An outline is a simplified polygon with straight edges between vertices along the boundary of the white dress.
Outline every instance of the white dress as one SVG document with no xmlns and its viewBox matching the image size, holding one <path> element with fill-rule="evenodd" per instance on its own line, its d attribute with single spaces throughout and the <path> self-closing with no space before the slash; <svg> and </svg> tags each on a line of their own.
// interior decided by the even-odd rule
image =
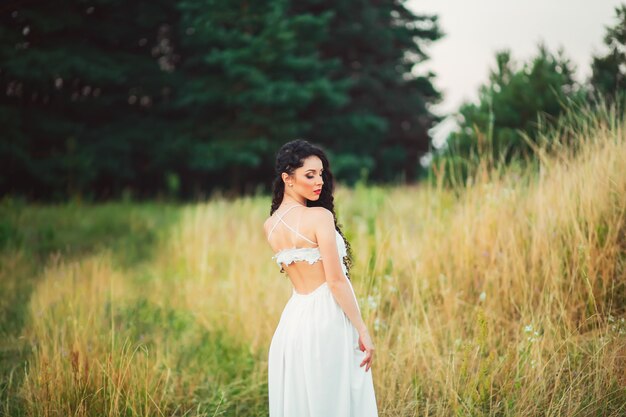
<svg viewBox="0 0 626 417">
<path fill-rule="evenodd" d="M 365 357 L 358 344 L 358 333 L 334 298 L 327 284 L 323 283 L 311 293 L 299 294 L 294 290 L 282 313 L 269 348 L 268 367 L 269 417 L 378 417 L 371 367 L 367 372 L 359 365 Z M 321 259 L 318 247 L 312 248 L 293 248 L 280 251 L 273 257 L 281 267 L 295 261 L 306 261 L 312 264 Z M 344 275 L 346 270 L 343 258 L 346 254 L 345 241 L 336 231 L 337 245 Z M 311 241 L 286 225 L 302 238 Z M 283 220 L 280 216 L 276 224 Z"/>
</svg>

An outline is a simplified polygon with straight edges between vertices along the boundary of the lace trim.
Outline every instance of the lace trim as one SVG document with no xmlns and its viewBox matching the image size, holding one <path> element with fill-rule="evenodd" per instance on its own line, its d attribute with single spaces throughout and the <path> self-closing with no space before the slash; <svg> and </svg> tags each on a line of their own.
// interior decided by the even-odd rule
<svg viewBox="0 0 626 417">
<path fill-rule="evenodd" d="M 288 265 L 297 261 L 305 261 L 312 264 L 322 259 L 318 247 L 314 247 L 310 248 L 290 248 L 282 249 L 271 258 L 276 260 L 277 265 L 281 268 L 281 272 L 284 272 L 284 265 Z M 341 261 L 341 265 L 344 275 L 347 275 L 347 268 L 342 260 L 347 254 L 347 250 L 345 242 L 337 230 L 336 232 L 336 240 L 339 257 Z"/>
<path fill-rule="evenodd" d="M 281 264 L 289 265 L 290 264 L 297 261 L 307 261 L 310 265 L 321 259 L 321 255 L 318 248 L 288 248 L 280 251 L 275 255 L 272 258 L 276 260 L 276 262 L 279 266 L 283 266 Z"/>
</svg>

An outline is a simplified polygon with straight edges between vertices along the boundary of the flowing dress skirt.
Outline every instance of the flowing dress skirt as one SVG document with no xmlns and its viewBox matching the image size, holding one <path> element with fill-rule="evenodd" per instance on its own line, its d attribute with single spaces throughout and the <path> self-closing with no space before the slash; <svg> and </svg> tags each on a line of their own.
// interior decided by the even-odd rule
<svg viewBox="0 0 626 417">
<path fill-rule="evenodd" d="M 359 366 L 366 354 L 358 348 L 358 333 L 334 298 L 328 286 L 325 282 L 312 292 L 305 295 L 293 292 L 283 311 L 269 347 L 268 370 L 268 384 L 270 417 L 378 417 L 371 367 L 366 373 L 364 367 Z"/>
</svg>

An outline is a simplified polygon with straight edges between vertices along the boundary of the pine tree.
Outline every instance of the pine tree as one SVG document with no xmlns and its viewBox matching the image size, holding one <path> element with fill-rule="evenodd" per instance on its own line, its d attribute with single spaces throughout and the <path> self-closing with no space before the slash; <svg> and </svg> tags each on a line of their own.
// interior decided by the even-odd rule
<svg viewBox="0 0 626 417">
<path fill-rule="evenodd" d="M 259 175 L 271 173 L 274 153 L 282 143 L 301 136 L 310 129 L 309 108 L 317 106 L 334 108 L 345 102 L 345 87 L 326 76 L 338 63 L 319 57 L 318 44 L 326 35 L 325 27 L 329 18 L 328 14 L 314 15 L 306 13 L 287 14 L 287 1 L 258 2 L 223 0 L 185 0 L 179 4 L 182 15 L 182 28 L 186 35 L 183 42 L 187 57 L 182 67 L 186 81 L 181 87 L 178 102 L 179 110 L 190 115 L 181 134 L 191 138 L 190 166 L 196 181 L 218 185 L 226 184 L 231 188 L 243 188 L 247 179 L 249 189 L 266 178 Z"/>
<path fill-rule="evenodd" d="M 529 157 L 532 153 L 520 132 L 528 134 L 531 138 L 535 137 L 539 126 L 537 121 L 540 117 L 547 122 L 554 120 L 563 112 L 563 104 L 569 100 L 581 100 L 581 91 L 573 79 L 574 67 L 561 51 L 555 55 L 540 45 L 537 55 L 532 59 L 520 65 L 514 62 L 509 51 L 501 51 L 496 54 L 496 68 L 491 72 L 488 83 L 480 87 L 478 103 L 466 103 L 461 106 L 459 113 L 459 131 L 451 134 L 447 140 L 447 146 L 437 158 L 447 158 L 452 157 L 467 158 L 490 151 L 492 159 L 508 163 L 517 158 Z"/>
<path fill-rule="evenodd" d="M 603 95 L 611 101 L 617 93 L 623 93 L 626 89 L 626 4 L 623 4 L 615 9 L 617 23 L 613 26 L 607 28 L 607 32 L 604 38 L 604 42 L 609 50 L 607 54 L 603 56 L 594 56 L 592 64 L 592 74 L 590 82 L 595 92 Z"/>
<path fill-rule="evenodd" d="M 435 16 L 416 14 L 407 8 L 404 1 L 383 2 L 358 0 L 300 0 L 291 2 L 294 12 L 332 13 L 328 36 L 322 44 L 322 56 L 327 59 L 337 59 L 342 65 L 330 75 L 335 79 L 350 82 L 349 100 L 341 109 L 330 114 L 323 109 L 315 109 L 314 116 L 317 121 L 311 135 L 323 142 L 331 144 L 337 160 L 336 168 L 345 176 L 352 174 L 358 177 L 361 169 L 366 168 L 373 180 L 392 180 L 403 176 L 408 182 L 415 179 L 420 156 L 429 149 L 428 131 L 438 119 L 430 112 L 429 105 L 438 101 L 441 95 L 432 85 L 432 74 L 415 75 L 415 69 L 428 58 L 425 47 L 442 36 Z"/>
</svg>

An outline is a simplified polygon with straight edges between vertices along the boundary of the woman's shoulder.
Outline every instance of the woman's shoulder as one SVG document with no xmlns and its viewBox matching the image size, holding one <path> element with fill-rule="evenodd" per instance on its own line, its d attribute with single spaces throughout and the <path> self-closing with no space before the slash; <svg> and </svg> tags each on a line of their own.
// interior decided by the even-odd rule
<svg viewBox="0 0 626 417">
<path fill-rule="evenodd" d="M 263 229 L 266 235 L 268 234 L 270 221 L 272 218 L 272 216 L 268 216 L 263 223 Z"/>
<path fill-rule="evenodd" d="M 334 220 L 333 213 L 325 207 L 317 206 L 312 207 L 306 207 L 305 209 L 306 217 L 310 219 L 316 220 L 320 220 L 329 219 Z M 267 234 L 268 229 L 269 230 L 271 222 L 276 216 L 271 215 L 267 217 L 263 223 L 263 228 Z"/>
<path fill-rule="evenodd" d="M 320 216 L 328 216 L 332 217 L 333 215 L 331 211 L 324 207 L 319 206 L 316 206 L 312 207 L 307 207 L 307 212 L 311 214 L 311 215 Z"/>
<path fill-rule="evenodd" d="M 307 210 L 308 218 L 312 221 L 316 223 L 334 223 L 334 216 L 332 212 L 326 208 L 319 206 L 314 207 L 308 207 Z"/>
</svg>

